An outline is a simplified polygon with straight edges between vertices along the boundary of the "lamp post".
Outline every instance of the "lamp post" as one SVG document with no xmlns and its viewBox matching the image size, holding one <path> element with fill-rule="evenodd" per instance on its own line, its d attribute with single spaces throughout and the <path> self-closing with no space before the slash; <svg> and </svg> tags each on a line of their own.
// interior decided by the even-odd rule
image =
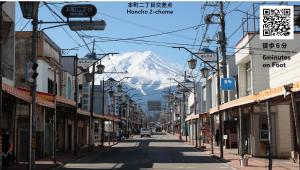
<svg viewBox="0 0 300 170">
<path fill-rule="evenodd" d="M 36 79 L 37 73 L 35 72 L 37 67 L 37 41 L 38 25 L 38 15 L 39 1 L 36 1 L 28 2 L 23 1 L 18 3 L 20 3 L 21 10 L 24 18 L 28 19 L 32 19 L 32 26 L 33 24 L 32 33 L 32 57 L 31 59 L 34 66 L 36 66 L 34 69 L 33 67 L 33 69 L 36 74 L 35 78 L 33 76 L 33 81 L 31 87 L 32 104 L 31 105 L 30 119 L 29 136 L 29 153 L 28 168 L 29 170 L 34 169 L 35 169 L 34 164 L 35 166 L 35 159 L 36 139 Z"/>
<path fill-rule="evenodd" d="M 105 111 L 104 107 L 105 103 L 105 99 L 104 94 L 109 91 L 111 87 L 115 86 L 117 82 L 120 82 L 125 79 L 130 78 L 132 77 L 123 77 L 121 80 L 117 81 L 113 80 L 115 79 L 110 78 L 107 80 L 112 80 L 113 82 L 113 84 L 107 89 L 109 90 L 105 90 L 105 86 L 104 84 L 105 82 L 103 77 L 102 84 L 102 113 L 103 117 L 105 115 Z M 105 122 L 106 121 L 102 120 L 101 129 L 101 147 L 104 147 L 104 140 L 105 126 Z M 117 73 L 121 73 L 119 72 L 114 72 Z M 110 94 L 111 96 L 111 93 Z"/>
<path fill-rule="evenodd" d="M 195 53 L 189 50 L 188 48 L 184 47 L 174 47 L 172 48 L 177 48 L 181 49 L 181 48 L 185 50 L 209 66 L 209 67 L 217 72 L 217 106 L 219 107 L 220 103 L 221 105 L 220 84 L 220 72 L 218 48 L 216 48 L 216 57 L 217 67 L 212 66 L 211 64 L 200 57 Z M 219 128 L 220 134 L 219 132 L 220 144 L 220 157 L 223 158 L 223 134 L 222 117 L 222 113 L 223 112 L 219 113 Z M 203 78 L 208 78 L 209 69 L 206 67 L 205 67 L 200 70 Z M 212 118 L 211 121 L 211 141 L 212 139 L 211 144 L 212 152 L 213 154 L 213 130 L 214 128 Z"/>
</svg>

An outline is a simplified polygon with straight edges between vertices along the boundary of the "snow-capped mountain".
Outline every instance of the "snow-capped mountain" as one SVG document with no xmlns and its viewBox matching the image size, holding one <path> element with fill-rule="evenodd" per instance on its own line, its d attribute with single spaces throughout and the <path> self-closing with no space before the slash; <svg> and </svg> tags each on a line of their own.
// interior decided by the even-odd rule
<svg viewBox="0 0 300 170">
<path fill-rule="evenodd" d="M 127 74 L 109 74 L 108 72 L 109 77 L 119 80 L 123 77 L 127 76 L 132 78 L 123 81 L 126 83 L 127 88 L 136 88 L 136 90 L 131 90 L 130 93 L 132 94 L 141 94 L 141 96 L 136 98 L 142 98 L 142 107 L 145 111 L 151 115 L 154 113 L 147 111 L 147 105 L 148 101 L 163 101 L 163 91 L 170 87 L 170 83 L 173 82 L 168 79 L 171 77 L 175 77 L 179 72 L 176 68 L 182 68 L 174 64 L 165 61 L 154 53 L 150 51 L 145 51 L 143 52 L 129 52 L 117 55 L 110 56 L 105 58 L 102 62 L 105 66 L 105 72 L 127 71 Z M 96 81 L 102 79 L 101 75 L 96 75 Z M 140 103 L 141 101 L 137 102 Z M 136 95 L 134 96 L 140 96 Z"/>
</svg>

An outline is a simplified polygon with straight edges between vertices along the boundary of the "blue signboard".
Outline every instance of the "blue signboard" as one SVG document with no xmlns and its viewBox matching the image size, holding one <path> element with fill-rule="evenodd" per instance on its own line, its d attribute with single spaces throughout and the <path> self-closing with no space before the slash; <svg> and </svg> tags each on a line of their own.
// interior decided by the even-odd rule
<svg viewBox="0 0 300 170">
<path fill-rule="evenodd" d="M 235 90 L 235 79 L 233 78 L 222 78 L 221 81 L 221 89 L 224 90 Z"/>
</svg>

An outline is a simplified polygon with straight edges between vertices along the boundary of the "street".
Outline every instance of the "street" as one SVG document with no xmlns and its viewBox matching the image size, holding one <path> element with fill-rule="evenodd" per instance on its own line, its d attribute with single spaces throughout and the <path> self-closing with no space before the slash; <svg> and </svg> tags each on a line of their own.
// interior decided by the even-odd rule
<svg viewBox="0 0 300 170">
<path fill-rule="evenodd" d="M 233 169 L 228 165 L 221 162 L 187 145 L 175 138 L 175 136 L 163 134 L 157 134 L 149 138 L 141 138 L 138 136 L 134 136 L 133 139 L 124 141 L 114 146 L 111 149 L 88 156 L 67 164 L 61 168 L 62 170 L 81 169 L 89 170 L 94 169 L 125 169 L 129 170 L 150 169 L 207 169 L 211 170 L 224 169 Z"/>
</svg>

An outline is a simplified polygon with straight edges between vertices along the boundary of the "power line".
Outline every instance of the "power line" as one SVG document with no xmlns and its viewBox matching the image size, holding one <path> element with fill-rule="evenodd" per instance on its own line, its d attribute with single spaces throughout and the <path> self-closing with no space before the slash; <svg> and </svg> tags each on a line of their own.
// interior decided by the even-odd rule
<svg viewBox="0 0 300 170">
<path fill-rule="evenodd" d="M 56 21 L 58 21 L 56 17 L 54 16 L 56 16 L 62 21 L 64 21 L 64 19 L 59 16 L 56 11 L 55 11 L 51 8 L 49 7 L 51 6 L 46 5 L 46 6 L 49 10 L 51 14 Z M 91 52 L 90 48 L 89 47 L 83 37 L 81 37 L 79 33 L 76 30 L 75 32 L 84 43 L 86 47 L 87 50 Z M 61 27 L 64 31 L 73 41 L 73 42 L 79 46 L 80 44 L 64 29 L 66 28 Z M 54 4 L 50 4 L 57 10 L 58 10 L 56 5 Z M 43 3 L 47 4 L 46 2 Z"/>
<path fill-rule="evenodd" d="M 105 41 L 105 42 L 114 41 L 127 40 L 131 40 L 145 38 L 154 37 L 158 36 L 171 34 L 177 32 L 185 31 L 191 29 L 196 29 L 201 25 L 196 25 L 192 26 L 180 29 L 170 31 L 156 34 L 153 34 L 141 36 L 127 38 L 123 38 L 117 39 L 117 38 L 110 40 Z M 107 37 L 103 37 L 92 35 L 94 36 L 86 35 L 84 36 L 87 37 L 101 38 L 105 38 Z"/>
<path fill-rule="evenodd" d="M 110 15 L 102 12 L 101 14 L 100 12 L 100 14 L 111 18 L 125 23 L 133 25 L 138 27 L 142 27 L 142 28 L 157 32 L 161 32 L 159 33 L 166 32 L 161 30 L 160 30 L 156 28 L 150 27 L 146 25 L 144 25 L 137 23 L 127 20 L 123 19 L 113 16 Z M 178 39 L 178 37 L 189 40 L 193 40 L 193 38 L 183 36 L 181 35 L 175 34 L 170 36 L 176 36 Z"/>
</svg>

